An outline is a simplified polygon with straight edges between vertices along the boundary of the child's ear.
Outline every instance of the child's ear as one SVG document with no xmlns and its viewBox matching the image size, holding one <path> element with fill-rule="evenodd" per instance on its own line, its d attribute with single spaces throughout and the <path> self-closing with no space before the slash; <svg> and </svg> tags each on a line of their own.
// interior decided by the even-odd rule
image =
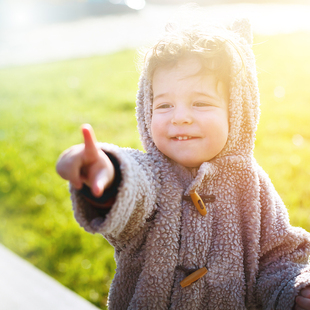
<svg viewBox="0 0 310 310">
<path fill-rule="evenodd" d="M 253 37 L 252 28 L 249 19 L 245 18 L 241 18 L 243 19 L 236 19 L 231 26 L 230 29 L 236 33 L 238 33 L 241 37 L 245 39 L 250 46 L 252 46 L 253 42 Z"/>
</svg>

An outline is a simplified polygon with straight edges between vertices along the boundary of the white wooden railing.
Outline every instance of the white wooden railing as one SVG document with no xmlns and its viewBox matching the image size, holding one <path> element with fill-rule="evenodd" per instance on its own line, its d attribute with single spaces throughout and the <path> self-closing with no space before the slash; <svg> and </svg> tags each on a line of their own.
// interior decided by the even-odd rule
<svg viewBox="0 0 310 310">
<path fill-rule="evenodd" d="M 100 310 L 93 305 L 49 276 L 15 254 L 0 244 L 0 310 Z"/>
</svg>

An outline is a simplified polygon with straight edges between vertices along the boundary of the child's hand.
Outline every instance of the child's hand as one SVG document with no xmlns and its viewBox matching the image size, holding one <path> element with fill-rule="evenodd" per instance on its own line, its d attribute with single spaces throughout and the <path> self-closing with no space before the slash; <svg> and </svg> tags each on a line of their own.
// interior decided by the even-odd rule
<svg viewBox="0 0 310 310">
<path fill-rule="evenodd" d="M 295 310 L 310 310 L 310 286 L 308 286 L 306 287 L 300 291 L 300 293 L 296 298 L 296 303 L 294 309 Z"/>
<path fill-rule="evenodd" d="M 94 196 L 99 197 L 103 194 L 104 189 L 109 187 L 113 182 L 115 174 L 114 167 L 110 160 L 102 150 L 96 146 L 96 138 L 93 130 L 91 126 L 87 124 L 83 124 L 82 129 L 85 144 L 75 145 L 63 152 L 60 156 L 56 166 L 56 169 L 59 175 L 63 178 L 70 181 L 76 189 L 81 189 L 84 182 L 91 190 Z"/>
</svg>

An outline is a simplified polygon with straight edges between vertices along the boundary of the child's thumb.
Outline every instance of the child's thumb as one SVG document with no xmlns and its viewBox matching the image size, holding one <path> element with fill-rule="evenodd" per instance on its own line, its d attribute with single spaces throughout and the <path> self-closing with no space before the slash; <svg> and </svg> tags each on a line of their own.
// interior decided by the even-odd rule
<svg viewBox="0 0 310 310">
<path fill-rule="evenodd" d="M 105 169 L 101 169 L 96 175 L 92 183 L 91 189 L 94 196 L 98 197 L 102 196 L 103 193 L 108 182 L 107 174 Z"/>
</svg>

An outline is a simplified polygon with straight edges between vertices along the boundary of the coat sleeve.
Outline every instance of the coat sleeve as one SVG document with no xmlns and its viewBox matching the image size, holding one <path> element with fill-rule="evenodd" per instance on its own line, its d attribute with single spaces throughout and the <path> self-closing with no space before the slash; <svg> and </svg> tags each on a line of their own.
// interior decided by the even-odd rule
<svg viewBox="0 0 310 310">
<path fill-rule="evenodd" d="M 70 186 L 71 198 L 75 217 L 79 224 L 87 231 L 91 233 L 100 233 L 113 245 L 124 245 L 132 238 L 139 233 L 148 218 L 155 212 L 158 186 L 157 178 L 155 178 L 157 171 L 150 156 L 140 151 L 127 148 L 123 148 L 110 144 L 103 143 L 101 147 L 104 151 L 113 155 L 119 162 L 122 176 L 122 180 L 119 186 L 115 201 L 111 209 L 107 215 L 103 217 L 98 209 L 91 205 L 91 203 L 85 199 L 81 193 Z"/>
<path fill-rule="evenodd" d="M 261 218 L 261 230 L 259 271 L 256 290 L 256 295 L 263 309 L 274 309 L 289 310 L 293 309 L 295 302 L 295 298 L 301 289 L 310 284 L 310 267 L 309 263 L 310 247 L 310 234 L 304 230 L 290 225 L 287 210 L 266 173 L 261 170 L 259 174 L 260 182 Z"/>
</svg>

